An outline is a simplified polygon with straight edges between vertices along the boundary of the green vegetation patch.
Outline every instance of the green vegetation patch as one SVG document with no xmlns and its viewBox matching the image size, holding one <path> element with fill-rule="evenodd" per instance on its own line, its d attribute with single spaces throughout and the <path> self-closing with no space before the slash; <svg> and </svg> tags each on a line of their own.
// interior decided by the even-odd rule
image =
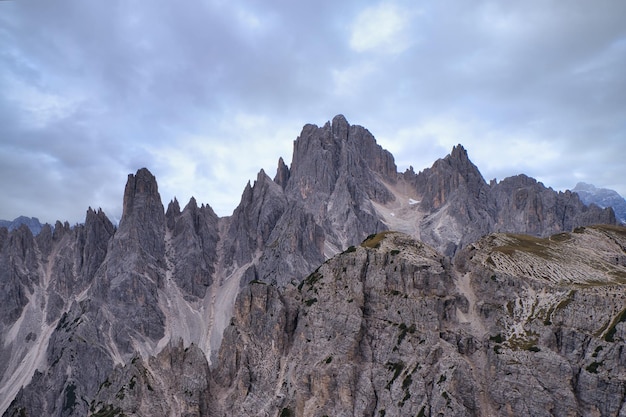
<svg viewBox="0 0 626 417">
<path fill-rule="evenodd" d="M 133 390 L 136 384 L 136 376 L 132 376 L 131 380 L 129 382 L 129 389 Z"/>
<path fill-rule="evenodd" d="M 375 234 L 369 235 L 361 244 L 362 247 L 369 248 L 379 248 L 382 241 L 385 238 L 387 234 L 391 233 L 391 231 L 384 231 L 386 232 L 382 232 Z"/>
<path fill-rule="evenodd" d="M 402 361 L 396 362 L 392 362 L 390 361 L 386 364 L 389 371 L 393 371 L 393 375 L 391 379 L 387 382 L 386 388 L 389 389 L 393 383 L 398 377 L 402 371 L 404 369 L 405 365 Z"/>
<path fill-rule="evenodd" d="M 517 251 L 530 254 L 549 260 L 553 258 L 550 252 L 551 243 L 549 239 L 544 239 L 528 235 L 514 234 L 507 235 L 511 243 L 493 248 L 493 252 L 499 252 L 504 254 L 510 256 Z"/>
<path fill-rule="evenodd" d="M 587 371 L 587 372 L 596 374 L 598 373 L 597 368 L 602 365 L 602 362 L 595 362 L 595 361 L 593 362 L 584 369 Z"/>
<path fill-rule="evenodd" d="M 603 347 L 601 346 L 597 346 L 595 349 L 593 355 L 592 353 L 592 357 L 594 357 L 594 358 L 598 356 L 598 354 L 602 349 L 603 351 Z"/>
<path fill-rule="evenodd" d="M 309 307 L 313 304 L 319 300 L 316 298 L 312 298 L 307 300 L 306 299 L 305 304 L 308 308 Z"/>
<path fill-rule="evenodd" d="M 443 391 L 441 395 L 446 401 L 446 406 L 449 407 L 450 407 L 451 402 L 451 398 L 447 392 L 445 391 Z"/>
<path fill-rule="evenodd" d="M 626 227 L 619 226 L 613 225 L 594 225 L 596 226 L 592 226 L 592 228 L 598 230 L 606 232 L 611 232 L 616 233 L 622 236 L 626 237 Z"/>
<path fill-rule="evenodd" d="M 344 253 L 349 253 L 356 252 L 356 247 L 354 246 L 350 246 L 342 253 L 346 254 Z"/>
<path fill-rule="evenodd" d="M 402 385 L 403 390 L 408 390 L 412 383 L 413 382 L 412 377 L 409 373 L 404 379 Z"/>
<path fill-rule="evenodd" d="M 312 273 L 303 280 L 297 287 L 300 292 L 306 283 L 309 287 L 313 287 L 315 283 L 319 281 L 323 278 L 323 274 L 319 273 L 319 268 Z"/>
<path fill-rule="evenodd" d="M 404 397 L 402 399 L 398 404 L 399 407 L 402 408 L 404 406 L 405 402 L 409 400 L 411 396 L 410 392 L 407 390 L 406 389 Z"/>
<path fill-rule="evenodd" d="M 61 317 L 59 321 L 55 330 L 58 331 L 61 329 L 66 329 L 67 332 L 67 328 L 68 325 L 67 320 L 67 314 L 65 311 Z"/>
<path fill-rule="evenodd" d="M 552 241 L 557 242 L 564 242 L 569 240 L 572 238 L 571 234 L 566 232 L 562 232 L 562 233 L 555 234 L 549 237 L 551 238 L 548 238 Z"/>
<path fill-rule="evenodd" d="M 525 350 L 533 352 L 537 352 L 541 350 L 537 346 L 538 339 L 537 334 L 533 333 L 527 333 L 526 337 L 522 337 L 514 335 L 509 339 L 507 343 L 510 348 L 514 350 Z"/>
<path fill-rule="evenodd" d="M 63 411 L 69 411 L 69 413 L 72 413 L 75 407 L 76 403 L 76 397 L 75 390 L 76 388 L 75 384 L 71 383 L 71 384 L 67 385 L 65 389 L 65 399 L 63 407 Z"/>
<path fill-rule="evenodd" d="M 107 379 L 103 382 L 101 383 L 99 388 L 98 391 L 99 393 L 102 388 L 107 388 L 111 386 L 111 382 Z"/>
<path fill-rule="evenodd" d="M 114 409 L 112 405 L 107 405 L 92 415 L 92 417 L 124 417 L 125 415 L 120 408 L 115 408 Z"/>
<path fill-rule="evenodd" d="M 609 327 L 606 333 L 605 332 L 604 340 L 608 342 L 614 342 L 614 336 L 616 332 L 616 325 L 622 322 L 626 322 L 626 309 L 623 309 L 620 314 L 618 314 Z"/>
<path fill-rule="evenodd" d="M 404 323 L 401 323 L 399 326 L 400 332 L 398 336 L 397 342 L 396 345 L 399 346 L 402 342 L 408 333 L 414 334 L 416 330 L 416 328 L 415 324 L 410 324 L 412 325 L 408 326 Z"/>
</svg>

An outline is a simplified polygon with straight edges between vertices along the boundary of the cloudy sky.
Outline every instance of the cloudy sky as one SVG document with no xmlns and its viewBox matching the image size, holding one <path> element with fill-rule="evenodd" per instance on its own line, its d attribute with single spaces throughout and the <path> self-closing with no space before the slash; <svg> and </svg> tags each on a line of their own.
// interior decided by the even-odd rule
<svg viewBox="0 0 626 417">
<path fill-rule="evenodd" d="M 212 206 L 219 215 L 231 215 L 248 180 L 253 180 L 262 167 L 273 177 L 280 156 L 290 163 L 293 142 L 306 122 L 321 125 L 338 113 L 370 130 L 381 145 L 393 153 L 400 171 L 411 165 L 419 171 L 450 152 L 453 145 L 462 143 L 487 180 L 525 173 L 560 191 L 573 187 L 580 180 L 626 193 L 626 23 L 626 2 L 614 0 L 577 1 L 528 0 L 523 2 L 442 0 L 432 1 L 373 1 L 201 0 L 188 2 L 121 0 L 4 0 L 0 6 L 0 219 L 12 219 L 20 215 L 36 216 L 43 222 L 67 219 L 71 224 L 83 222 L 87 207 L 102 208 L 113 220 L 120 217 L 123 191 L 128 174 L 146 166 L 156 175 L 164 204 L 176 196 L 183 206 L 191 196 Z"/>
</svg>

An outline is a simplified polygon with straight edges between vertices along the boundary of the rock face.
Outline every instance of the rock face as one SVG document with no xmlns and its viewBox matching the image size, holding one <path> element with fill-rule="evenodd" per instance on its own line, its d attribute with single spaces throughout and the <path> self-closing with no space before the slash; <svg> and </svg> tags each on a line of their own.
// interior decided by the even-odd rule
<svg viewBox="0 0 626 417">
<path fill-rule="evenodd" d="M 14 398 L 16 404 L 28 404 L 33 413 L 56 415 L 64 408 L 62 394 L 66 390 L 71 393 L 90 392 L 91 386 L 100 378 L 104 377 L 112 365 L 109 353 L 100 346 L 85 342 L 97 339 L 99 329 L 83 325 L 81 314 L 90 304 L 83 294 L 91 289 L 95 280 L 96 272 L 107 255 L 109 242 L 115 231 L 113 226 L 102 211 L 95 212 L 89 208 L 84 225 L 70 229 L 68 224 L 57 223 L 53 234 L 49 226 L 45 226 L 35 240 L 25 226 L 11 233 L 3 243 L 2 274 L 2 285 L 10 287 L 1 293 L 8 295 L 7 302 L 1 304 L 9 309 L 2 312 L 4 321 L 0 324 L 2 376 L 0 383 L 0 404 L 5 410 Z M 72 336 L 79 332 L 81 343 L 76 343 Z M 65 402 L 66 412 L 74 407 Z M 24 385 L 29 388 L 18 392 Z M 85 374 L 76 372 L 86 370 Z"/>
<path fill-rule="evenodd" d="M 218 217 L 210 207 L 203 205 L 199 208 L 193 197 L 181 213 L 177 200 L 171 202 L 166 213 L 168 229 L 166 240 L 170 247 L 168 258 L 172 264 L 167 267 L 173 270 L 173 278 L 181 289 L 188 295 L 204 299 L 208 287 L 213 283 L 217 258 L 218 226 Z"/>
<path fill-rule="evenodd" d="M 210 207 L 192 199 L 181 209 L 176 199 L 164 210 L 155 177 L 145 168 L 129 175 L 123 198 L 123 216 L 117 229 L 101 210 L 88 209 L 84 225 L 45 225 L 36 237 L 25 225 L 13 231 L 0 227 L 0 411 L 6 415 L 94 416 L 115 415 L 438 415 L 619 415 L 624 412 L 624 359 L 619 349 L 624 339 L 624 230 L 613 226 L 585 227 L 597 223 L 615 224 L 613 210 L 584 205 L 575 193 L 558 193 L 523 175 L 487 185 L 461 145 L 425 171 L 398 173 L 393 159 L 364 127 L 350 125 L 342 115 L 321 127 L 306 124 L 296 142 L 290 168 L 280 158 L 274 181 L 262 169 L 254 182 L 246 185 L 240 203 L 231 216 L 219 218 Z M 407 233 L 385 233 L 389 229 Z"/>
<path fill-rule="evenodd" d="M 602 208 L 609 207 L 613 208 L 617 219 L 621 223 L 626 224 L 626 200 L 614 190 L 603 188 L 598 188 L 591 184 L 579 182 L 571 191 L 577 193 L 582 201 L 586 204 L 594 204 Z"/>
<path fill-rule="evenodd" d="M 392 155 L 377 145 L 374 138 L 369 131 L 359 126 L 350 126 L 344 117 L 340 115 L 321 128 L 313 125 L 306 125 L 294 145 L 294 151 L 289 180 L 285 188 L 287 195 L 295 202 L 303 206 L 326 231 L 325 255 L 334 254 L 346 247 L 358 243 L 366 234 L 386 229 L 375 212 L 372 202 L 383 204 L 395 199 L 384 183 L 396 183 L 396 168 Z"/>
<path fill-rule="evenodd" d="M 233 387 L 232 401 L 227 400 L 221 415 L 261 415 L 287 409 L 294 415 L 603 415 L 617 415 L 626 411 L 624 400 L 625 363 L 620 349 L 624 339 L 624 263 L 612 264 L 613 275 L 598 267 L 593 288 L 566 276 L 545 277 L 520 274 L 511 267 L 527 268 L 528 256 L 549 268 L 558 266 L 568 272 L 576 266 L 563 261 L 573 255 L 582 260 L 589 245 L 610 246 L 621 253 L 626 243 L 623 229 L 588 229 L 577 234 L 559 235 L 554 241 L 538 239 L 533 243 L 561 256 L 557 262 L 544 259 L 542 253 L 508 235 L 486 239 L 458 256 L 459 267 L 454 268 L 433 250 L 402 235 L 389 235 L 380 242 L 367 241 L 353 252 L 335 257 L 302 282 L 298 289 L 286 291 L 282 297 L 257 283 L 239 297 L 232 328 L 228 328 L 216 379 L 220 387 Z M 601 251 L 585 264 L 593 270 L 593 261 L 608 263 Z M 488 259 L 496 254 L 504 259 L 493 266 Z M 606 386 L 610 394 L 601 393 L 598 386 Z M 595 307 L 604 298 L 609 298 L 600 309 Z"/>
<path fill-rule="evenodd" d="M 493 188 L 494 199 L 497 209 L 496 231 L 522 232 L 539 236 L 545 236 L 564 231 L 570 231 L 576 226 L 596 223 L 615 224 L 614 214 L 609 210 L 603 210 L 596 205 L 586 206 L 580 200 L 577 195 L 568 191 L 556 193 L 535 180 L 524 175 L 519 175 L 502 181 Z"/>
<path fill-rule="evenodd" d="M 197 348 L 169 347 L 146 365 L 139 359 L 113 373 L 98 393 L 95 410 L 113 410 L 131 415 L 151 403 L 162 414 L 181 414 L 181 409 L 198 416 L 263 415 L 321 416 L 326 415 L 391 415 L 514 416 L 593 415 L 616 416 L 626 412 L 626 364 L 622 348 L 626 339 L 626 257 L 626 229 L 605 226 L 584 228 L 543 239 L 521 235 L 501 234 L 489 235 L 458 253 L 452 261 L 421 242 L 399 233 L 381 233 L 329 260 L 296 286 L 282 288 L 256 281 L 242 288 L 236 302 L 231 324 L 226 328 L 216 367 L 209 368 Z M 172 395 L 181 402 L 167 404 Z M 608 254 L 623 254 L 616 260 Z"/>
<path fill-rule="evenodd" d="M 615 214 L 611 209 L 602 209 L 595 205 L 586 206 L 573 192 L 556 192 L 533 179 L 522 175 L 507 178 L 498 183 L 487 184 L 476 167 L 469 159 L 466 150 L 458 144 L 449 155 L 435 162 L 432 167 L 416 174 L 410 170 L 402 174 L 402 181 L 413 189 L 412 194 L 400 197 L 406 201 L 410 198 L 420 201 L 418 206 L 410 210 L 396 202 L 383 207 L 379 212 L 391 229 L 400 230 L 417 237 L 449 256 L 487 233 L 496 232 L 525 233 L 543 237 L 563 231 L 569 231 L 578 226 L 597 223 L 616 224 Z M 392 209 L 396 218 L 389 217 Z"/>
<path fill-rule="evenodd" d="M 100 386 L 97 394 L 90 406 L 90 415 L 98 416 L 131 415 L 165 415 L 192 416 L 209 415 L 210 405 L 213 401 L 209 389 L 209 367 L 203 352 L 194 344 L 185 349 L 181 343 L 177 345 L 168 345 L 158 355 L 145 360 L 139 356 L 135 357 L 125 366 L 117 366 Z"/>
</svg>

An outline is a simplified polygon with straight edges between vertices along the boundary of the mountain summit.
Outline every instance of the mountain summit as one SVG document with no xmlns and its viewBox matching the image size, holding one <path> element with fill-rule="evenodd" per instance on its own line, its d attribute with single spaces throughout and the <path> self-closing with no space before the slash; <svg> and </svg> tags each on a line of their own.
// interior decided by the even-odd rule
<svg viewBox="0 0 626 417">
<path fill-rule="evenodd" d="M 0 220 L 0 227 L 6 227 L 10 231 L 14 230 L 18 228 L 23 224 L 27 226 L 35 236 L 39 233 L 44 226 L 39 222 L 39 219 L 33 217 L 31 218 L 24 216 L 20 216 L 11 221 L 5 220 Z"/>
<path fill-rule="evenodd" d="M 626 377 L 618 347 L 626 338 L 624 323 L 625 231 L 616 224 L 613 210 L 583 204 L 575 192 L 558 193 L 524 174 L 488 185 L 461 145 L 423 171 L 398 173 L 393 156 L 377 144 L 373 134 L 338 115 L 323 126 L 305 125 L 295 141 L 291 167 L 279 159 L 274 180 L 261 169 L 255 181 L 247 183 L 233 215 L 219 218 L 210 207 L 191 198 L 184 207 L 175 199 L 164 209 L 156 179 L 145 167 L 129 175 L 123 196 L 123 216 L 117 229 L 101 210 L 87 209 L 85 224 L 73 228 L 59 222 L 34 236 L 27 227 L 0 231 L 0 412 L 5 416 L 236 415 L 506 415 L 617 415 L 622 410 Z M 608 398 L 592 387 L 605 386 Z"/>
<path fill-rule="evenodd" d="M 615 212 L 617 220 L 626 225 L 626 200 L 619 194 L 613 190 L 605 188 L 598 188 L 591 184 L 579 182 L 572 190 L 572 192 L 576 192 L 585 204 L 594 204 L 602 208 L 611 207 Z"/>
</svg>

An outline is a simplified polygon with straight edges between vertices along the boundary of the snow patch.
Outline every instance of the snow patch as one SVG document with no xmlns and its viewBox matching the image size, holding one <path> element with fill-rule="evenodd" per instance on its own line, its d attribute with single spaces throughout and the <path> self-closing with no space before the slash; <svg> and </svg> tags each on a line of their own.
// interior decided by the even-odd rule
<svg viewBox="0 0 626 417">
<path fill-rule="evenodd" d="M 389 229 L 405 233 L 419 240 L 420 238 L 419 226 L 425 215 L 416 204 L 418 200 L 413 197 L 416 197 L 406 185 L 396 184 L 394 185 L 385 183 L 386 188 L 394 195 L 395 199 L 385 204 L 381 204 L 375 201 L 371 201 L 372 205 L 375 210 L 377 215 L 382 218 L 383 222 Z"/>
</svg>

